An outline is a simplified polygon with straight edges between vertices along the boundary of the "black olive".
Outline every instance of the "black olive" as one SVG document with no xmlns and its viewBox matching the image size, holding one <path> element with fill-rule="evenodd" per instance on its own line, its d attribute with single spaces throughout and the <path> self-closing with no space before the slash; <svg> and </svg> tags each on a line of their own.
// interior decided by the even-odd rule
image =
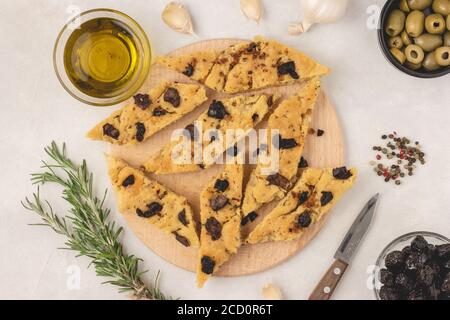
<svg viewBox="0 0 450 320">
<path fill-rule="evenodd" d="M 160 107 L 156 107 L 153 111 L 153 115 L 158 117 L 167 114 L 167 110 L 164 109 Z"/>
<path fill-rule="evenodd" d="M 325 131 L 321 129 L 318 129 L 317 132 L 317 136 L 320 137 L 324 135 Z"/>
<path fill-rule="evenodd" d="M 392 271 L 395 271 L 403 268 L 404 264 L 405 257 L 403 252 L 399 251 L 393 251 L 388 254 L 387 255 L 385 259 L 385 264 L 388 269 Z"/>
<path fill-rule="evenodd" d="M 253 222 L 258 216 L 258 215 L 255 211 L 248 213 L 247 215 L 242 218 L 241 222 L 241 226 L 245 226 L 246 225 L 250 222 Z"/>
<path fill-rule="evenodd" d="M 209 107 L 207 115 L 210 117 L 221 120 L 224 119 L 227 114 L 225 107 L 221 101 L 216 101 L 215 99 Z"/>
<path fill-rule="evenodd" d="M 385 285 L 388 286 L 393 286 L 394 282 L 394 274 L 390 271 L 387 269 L 381 269 L 380 272 L 380 282 Z"/>
<path fill-rule="evenodd" d="M 414 286 L 410 278 L 404 273 L 400 273 L 395 277 L 394 284 L 396 286 L 402 291 L 406 292 L 406 293 L 412 290 L 413 286 Z"/>
<path fill-rule="evenodd" d="M 423 236 L 416 236 L 411 243 L 411 249 L 417 252 L 423 252 L 427 250 L 428 248 L 428 243 Z"/>
<path fill-rule="evenodd" d="M 269 184 L 278 186 L 285 190 L 287 190 L 288 189 L 290 184 L 289 180 L 285 177 L 278 173 L 271 175 L 266 178 L 269 183 Z"/>
<path fill-rule="evenodd" d="M 229 186 L 229 184 L 228 180 L 225 180 L 217 179 L 214 185 L 214 188 L 219 191 L 222 192 L 224 192 Z"/>
<path fill-rule="evenodd" d="M 444 278 L 442 281 L 441 287 L 441 291 L 448 293 L 450 293 L 450 271 Z"/>
<path fill-rule="evenodd" d="M 399 300 L 400 298 L 400 296 L 397 290 L 393 288 L 385 286 L 383 286 L 380 290 L 380 296 L 381 300 Z"/>
<path fill-rule="evenodd" d="M 196 141 L 198 138 L 199 134 L 197 129 L 195 125 L 193 124 L 189 124 L 189 125 L 185 127 L 186 132 L 187 131 L 185 136 L 186 136 L 192 141 Z"/>
<path fill-rule="evenodd" d="M 203 273 L 208 274 L 212 274 L 214 270 L 215 265 L 215 261 L 213 259 L 208 256 L 203 256 L 201 259 L 201 269 Z"/>
<path fill-rule="evenodd" d="M 305 191 L 305 192 L 300 193 L 298 201 L 298 206 L 299 206 L 303 204 L 307 201 L 309 197 L 309 193 Z"/>
<path fill-rule="evenodd" d="M 425 286 L 431 286 L 433 283 L 436 275 L 436 271 L 431 267 L 432 266 L 426 265 L 418 271 L 417 276 L 417 282 L 422 285 Z"/>
<path fill-rule="evenodd" d="M 296 66 L 294 61 L 289 61 L 278 66 L 277 70 L 278 72 L 279 77 L 280 76 L 289 74 L 293 79 L 299 79 L 299 76 L 296 71 Z"/>
<path fill-rule="evenodd" d="M 425 300 L 425 297 L 423 292 L 422 289 L 417 289 L 412 291 L 407 295 L 406 300 L 413 300 L 411 301 L 420 300 Z"/>
<path fill-rule="evenodd" d="M 210 204 L 211 208 L 215 211 L 218 211 L 227 205 L 229 200 L 225 196 L 221 195 L 215 197 L 210 200 Z"/>
<path fill-rule="evenodd" d="M 341 168 L 336 168 L 332 170 L 333 177 L 339 180 L 346 180 L 353 176 L 352 175 L 351 171 L 349 170 L 345 167 L 339 167 Z"/>
<path fill-rule="evenodd" d="M 235 146 L 229 148 L 226 152 L 228 156 L 232 157 L 236 157 L 239 153 L 239 149 L 237 145 L 238 144 L 234 145 Z"/>
<path fill-rule="evenodd" d="M 181 100 L 178 90 L 174 88 L 171 87 L 166 90 L 166 91 L 163 98 L 165 102 L 172 104 L 172 106 L 176 108 L 180 106 Z"/>
<path fill-rule="evenodd" d="M 144 211 L 138 208 L 136 210 L 137 215 L 141 217 L 148 218 L 149 218 L 159 213 L 163 208 L 164 207 L 160 204 L 156 202 L 151 202 L 153 203 L 147 204 L 147 209 L 149 210 Z"/>
<path fill-rule="evenodd" d="M 320 200 L 321 206 L 324 206 L 331 202 L 333 199 L 333 194 L 331 192 L 325 191 L 321 193 L 323 194 L 322 195 Z"/>
<path fill-rule="evenodd" d="M 222 225 L 217 219 L 213 217 L 209 217 L 206 222 L 205 224 L 205 228 L 210 235 L 212 240 L 215 241 L 220 239 L 222 235 Z"/>
<path fill-rule="evenodd" d="M 408 271 L 415 271 L 422 268 L 424 266 L 428 259 L 426 254 L 413 251 L 406 257 L 405 264 L 405 269 Z"/>
<path fill-rule="evenodd" d="M 297 223 L 300 227 L 305 228 L 309 227 L 312 221 L 311 217 L 311 213 L 308 211 L 304 211 L 298 218 Z"/>
<path fill-rule="evenodd" d="M 125 179 L 123 180 L 122 185 L 123 187 L 127 187 L 134 184 L 135 183 L 135 179 L 134 175 L 130 175 Z"/>
<path fill-rule="evenodd" d="M 191 77 L 194 73 L 194 67 L 192 63 L 188 63 L 183 73 L 185 75 L 189 77 Z"/>
<path fill-rule="evenodd" d="M 295 147 L 298 145 L 295 139 L 283 139 L 279 134 L 274 136 L 272 141 L 273 145 L 279 149 L 290 149 Z"/>
<path fill-rule="evenodd" d="M 136 139 L 138 142 L 142 142 L 144 140 L 146 129 L 144 124 L 140 122 L 138 122 L 135 124 L 136 130 L 136 136 L 135 134 Z"/>
<path fill-rule="evenodd" d="M 300 159 L 298 167 L 301 168 L 307 168 L 309 165 L 307 161 L 304 157 L 300 157 L 302 158 Z"/>
<path fill-rule="evenodd" d="M 190 245 L 190 241 L 185 237 L 180 235 L 176 232 L 173 232 L 173 233 L 175 236 L 176 240 L 186 247 L 189 247 Z"/>
<path fill-rule="evenodd" d="M 188 224 L 188 221 L 187 221 L 185 209 L 182 209 L 178 214 L 178 220 L 185 226 L 189 225 Z"/>
<path fill-rule="evenodd" d="M 450 244 L 442 244 L 444 245 L 440 245 L 436 246 L 436 255 L 440 258 L 450 258 Z"/>
<path fill-rule="evenodd" d="M 137 94 L 133 97 L 136 105 L 143 110 L 147 109 L 150 105 L 152 102 L 148 94 Z"/>
<path fill-rule="evenodd" d="M 103 134 L 112 138 L 116 140 L 119 138 L 120 134 L 119 130 L 112 125 L 113 124 L 105 123 L 107 124 L 103 125 Z"/>
</svg>

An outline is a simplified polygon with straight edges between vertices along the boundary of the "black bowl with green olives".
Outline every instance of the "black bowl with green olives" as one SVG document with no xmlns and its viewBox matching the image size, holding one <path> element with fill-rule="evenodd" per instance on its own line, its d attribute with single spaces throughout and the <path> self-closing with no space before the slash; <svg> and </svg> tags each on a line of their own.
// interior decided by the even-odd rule
<svg viewBox="0 0 450 320">
<path fill-rule="evenodd" d="M 400 70 L 412 76 L 423 78 L 435 78 L 450 74 L 450 0 L 388 0 L 381 13 L 378 34 L 381 48 L 387 59 Z"/>
</svg>

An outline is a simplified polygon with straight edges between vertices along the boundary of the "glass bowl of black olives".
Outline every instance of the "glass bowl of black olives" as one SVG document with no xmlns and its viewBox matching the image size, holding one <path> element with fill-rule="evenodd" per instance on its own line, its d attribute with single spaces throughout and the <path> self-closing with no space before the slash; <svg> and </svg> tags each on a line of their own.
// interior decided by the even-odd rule
<svg viewBox="0 0 450 320">
<path fill-rule="evenodd" d="M 373 276 L 375 296 L 377 300 L 450 300 L 450 240 L 442 235 L 430 232 L 413 232 L 401 236 L 391 242 L 382 252 L 377 260 Z"/>
<path fill-rule="evenodd" d="M 409 75 L 421 78 L 435 78 L 450 74 L 450 0 L 387 0 L 380 15 L 380 23 L 378 32 L 379 44 L 387 60 L 399 70 Z"/>
</svg>

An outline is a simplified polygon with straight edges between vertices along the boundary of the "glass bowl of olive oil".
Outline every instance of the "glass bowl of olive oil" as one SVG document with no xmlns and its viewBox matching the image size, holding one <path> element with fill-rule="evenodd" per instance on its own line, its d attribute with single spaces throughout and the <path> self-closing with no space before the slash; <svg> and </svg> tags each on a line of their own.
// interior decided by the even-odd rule
<svg viewBox="0 0 450 320">
<path fill-rule="evenodd" d="M 53 61 L 56 74 L 60 82 L 67 92 L 77 99 L 87 104 L 98 106 L 107 106 L 116 104 L 129 98 L 137 92 L 146 80 L 151 62 L 151 48 L 147 36 L 139 24 L 126 14 L 110 9 L 94 9 L 82 13 L 66 23 L 57 38 L 53 54 Z"/>
</svg>

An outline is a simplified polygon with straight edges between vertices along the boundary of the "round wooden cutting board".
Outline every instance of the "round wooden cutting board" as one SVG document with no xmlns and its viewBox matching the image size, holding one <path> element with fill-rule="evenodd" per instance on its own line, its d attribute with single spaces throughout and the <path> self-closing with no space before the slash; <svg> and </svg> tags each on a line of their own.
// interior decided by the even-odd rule
<svg viewBox="0 0 450 320">
<path fill-rule="evenodd" d="M 256 273 L 273 267 L 284 261 L 299 251 L 309 243 L 320 230 L 327 220 L 327 214 L 320 222 L 310 227 L 299 240 L 288 242 L 276 242 L 253 245 L 244 245 L 227 263 L 222 266 L 217 275 L 222 276 L 236 276 Z M 314 135 L 309 135 L 306 142 L 304 156 L 312 167 L 335 167 L 344 165 L 344 145 L 339 121 L 334 108 L 325 94 L 321 91 L 313 116 L 311 128 L 324 130 L 325 134 L 321 137 Z M 149 224 L 144 222 L 135 215 L 125 215 L 128 224 L 138 237 L 153 251 L 166 260 L 181 268 L 195 272 L 197 261 L 197 249 L 183 247 L 171 236 L 166 234 Z M 183 128 L 197 118 L 197 116 L 210 105 L 206 103 L 184 118 L 161 131 L 142 144 L 130 147 L 122 146 L 112 146 L 110 151 L 111 155 L 121 158 L 135 166 L 143 164 L 148 158 L 159 150 L 169 140 L 171 132 L 175 129 Z M 199 194 L 205 184 L 222 170 L 222 166 L 216 165 L 210 169 L 193 173 L 150 176 L 177 193 L 186 197 L 195 211 L 197 222 L 199 217 Z M 151 69 L 149 77 L 140 92 L 148 92 L 150 88 L 165 80 L 170 81 L 191 82 L 189 78 L 174 72 L 162 66 L 154 65 Z M 176 50 L 170 55 L 181 55 L 203 50 L 222 50 L 230 45 L 243 42 L 243 40 L 228 39 L 203 41 Z M 267 92 L 278 92 L 283 94 L 283 98 L 296 93 L 303 84 L 272 88 L 260 91 Z M 247 235 L 255 225 L 261 221 L 262 217 L 274 207 L 277 203 L 271 203 L 258 211 L 260 217 L 243 231 L 243 236 Z M 209 90 L 208 95 L 210 101 L 225 96 Z M 249 165 L 246 169 L 248 175 L 252 168 Z M 260 126 L 264 127 L 265 123 Z"/>
</svg>

